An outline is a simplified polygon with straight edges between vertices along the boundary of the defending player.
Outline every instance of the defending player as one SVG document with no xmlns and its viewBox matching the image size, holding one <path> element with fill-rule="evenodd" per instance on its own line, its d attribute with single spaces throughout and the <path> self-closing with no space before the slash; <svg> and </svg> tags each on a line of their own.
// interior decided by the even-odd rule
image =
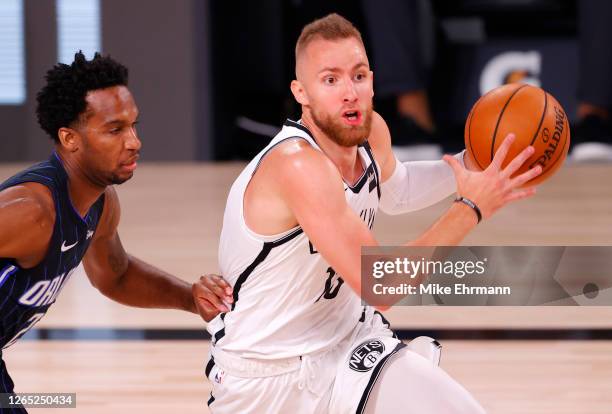
<svg viewBox="0 0 612 414">
<path fill-rule="evenodd" d="M 112 59 L 96 55 L 90 62 L 79 52 L 71 65 L 59 64 L 47 73 L 47 82 L 38 95 L 37 115 L 41 126 L 55 142 L 55 150 L 48 161 L 33 166 L 17 174 L 0 185 L 0 350 L 10 346 L 42 318 L 82 259 L 90 282 L 109 298 L 130 306 L 180 309 L 200 314 L 206 321 L 225 308 L 222 301 L 232 301 L 227 295 L 232 289 L 218 276 L 204 276 L 196 283 L 191 285 L 126 253 L 117 232 L 120 215 L 120 206 L 113 185 L 122 183 L 131 178 L 137 165 L 141 144 L 136 131 L 138 109 L 127 86 L 127 69 Z M 2 360 L 0 351 L 0 393 L 13 393 L 13 383 Z M 12 412 L 25 412 L 24 408 L 14 408 Z"/>
</svg>

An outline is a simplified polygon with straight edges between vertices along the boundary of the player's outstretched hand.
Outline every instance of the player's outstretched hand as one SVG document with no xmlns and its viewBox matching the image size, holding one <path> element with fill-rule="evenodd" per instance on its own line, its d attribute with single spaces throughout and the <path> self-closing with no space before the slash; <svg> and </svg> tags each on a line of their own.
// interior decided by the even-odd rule
<svg viewBox="0 0 612 414">
<path fill-rule="evenodd" d="M 208 274 L 201 276 L 199 280 L 192 285 L 192 292 L 195 305 L 198 312 L 204 320 L 208 322 L 221 312 L 229 312 L 229 306 L 233 301 L 233 292 L 232 288 L 220 275 Z"/>
<path fill-rule="evenodd" d="M 536 191 L 534 187 L 526 188 L 519 188 L 523 185 L 540 174 L 543 170 L 539 165 L 515 177 L 511 177 L 534 152 L 534 148 L 530 146 L 526 148 L 518 155 L 503 169 L 502 166 L 515 136 L 509 133 L 495 154 L 492 162 L 485 170 L 477 172 L 466 169 L 453 156 L 445 155 L 443 159 L 450 165 L 453 170 L 457 184 L 457 194 L 474 202 L 479 208 L 484 218 L 488 218 L 508 203 L 534 195 Z"/>
</svg>

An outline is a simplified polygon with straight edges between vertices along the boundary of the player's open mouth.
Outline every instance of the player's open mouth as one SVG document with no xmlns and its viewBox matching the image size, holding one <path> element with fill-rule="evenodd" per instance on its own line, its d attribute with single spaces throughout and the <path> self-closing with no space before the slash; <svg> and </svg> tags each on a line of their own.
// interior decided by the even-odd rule
<svg viewBox="0 0 612 414">
<path fill-rule="evenodd" d="M 348 124 L 353 125 L 359 125 L 361 121 L 361 112 L 357 110 L 348 110 L 350 111 L 346 111 L 343 113 L 343 117 L 347 122 Z"/>
</svg>

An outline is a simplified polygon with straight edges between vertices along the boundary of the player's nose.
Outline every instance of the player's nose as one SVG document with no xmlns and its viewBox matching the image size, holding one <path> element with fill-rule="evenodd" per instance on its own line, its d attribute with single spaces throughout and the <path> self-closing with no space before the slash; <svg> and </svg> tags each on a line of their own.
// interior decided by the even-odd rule
<svg viewBox="0 0 612 414">
<path fill-rule="evenodd" d="M 355 86 L 354 82 L 350 81 L 346 83 L 346 87 L 345 87 L 343 100 L 346 102 L 353 102 L 357 100 L 358 96 Z"/>
<path fill-rule="evenodd" d="M 126 139 L 126 140 L 125 144 L 127 149 L 132 150 L 134 150 L 139 151 L 142 146 L 142 144 L 138 136 L 137 132 L 135 128 L 132 128 Z"/>
</svg>

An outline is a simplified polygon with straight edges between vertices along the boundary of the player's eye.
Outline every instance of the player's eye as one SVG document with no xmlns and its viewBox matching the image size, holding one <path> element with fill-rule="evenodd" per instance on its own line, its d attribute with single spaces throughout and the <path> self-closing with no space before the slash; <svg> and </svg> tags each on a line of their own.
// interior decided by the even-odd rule
<svg viewBox="0 0 612 414">
<path fill-rule="evenodd" d="M 355 75 L 355 80 L 360 81 L 365 79 L 366 77 L 364 73 L 359 73 Z"/>
<path fill-rule="evenodd" d="M 336 81 L 335 77 L 329 76 L 324 78 L 324 83 L 330 85 L 332 85 L 336 83 Z"/>
</svg>

